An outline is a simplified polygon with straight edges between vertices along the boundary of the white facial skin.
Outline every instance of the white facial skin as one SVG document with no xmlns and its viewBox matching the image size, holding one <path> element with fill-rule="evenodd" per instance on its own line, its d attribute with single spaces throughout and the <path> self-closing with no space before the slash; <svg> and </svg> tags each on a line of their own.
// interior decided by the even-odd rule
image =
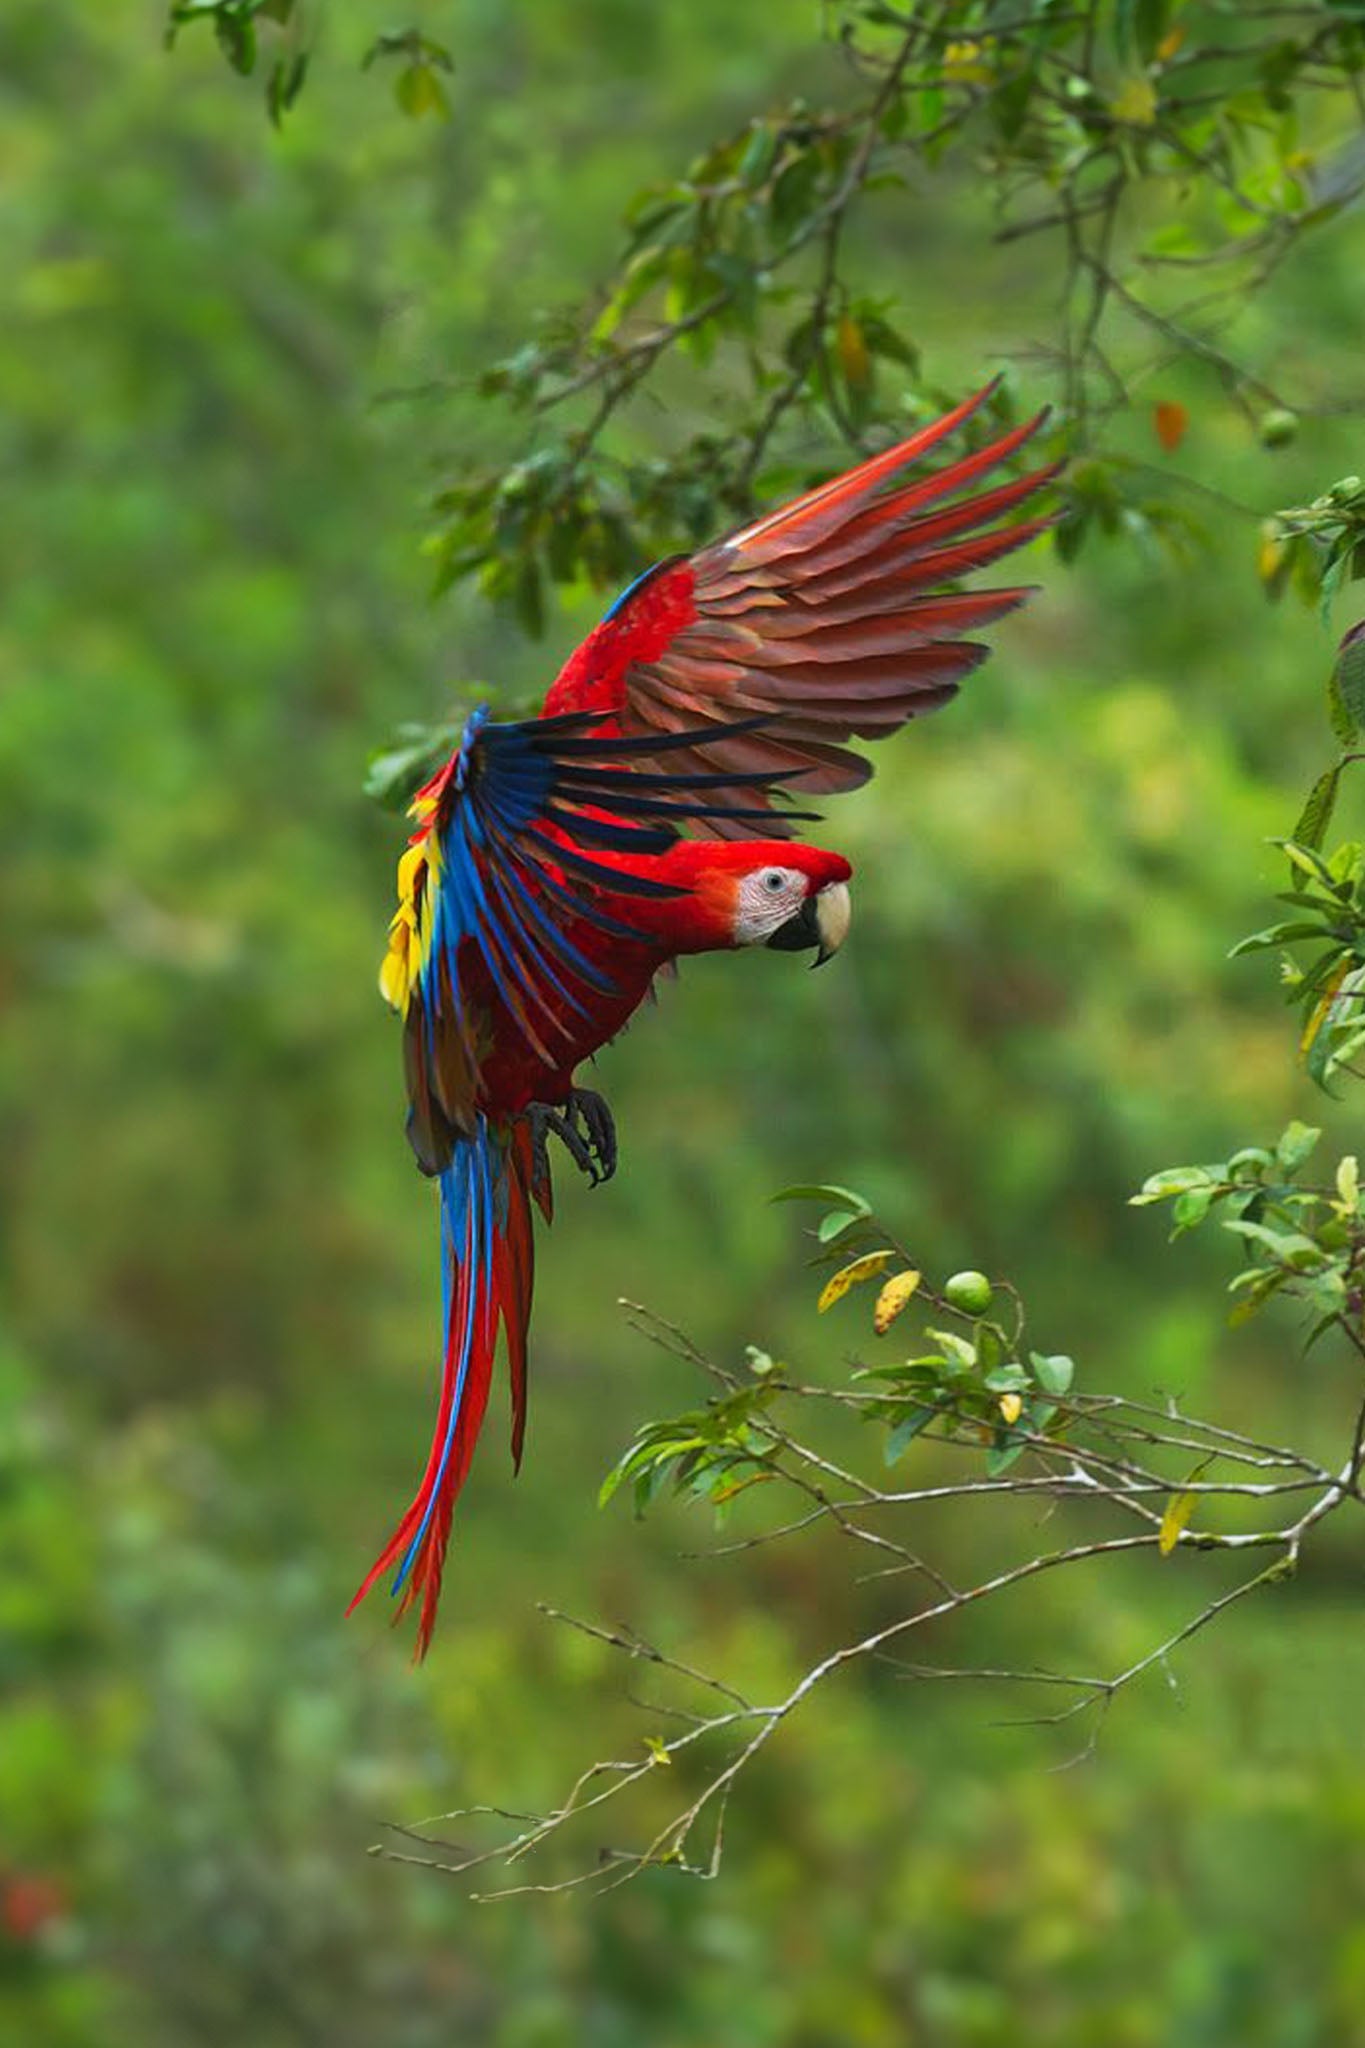
<svg viewBox="0 0 1365 2048">
<path fill-rule="evenodd" d="M 800 911 L 810 888 L 809 878 L 801 871 L 774 865 L 767 865 L 739 879 L 736 896 L 735 943 L 741 945 L 762 944 Z"/>
</svg>

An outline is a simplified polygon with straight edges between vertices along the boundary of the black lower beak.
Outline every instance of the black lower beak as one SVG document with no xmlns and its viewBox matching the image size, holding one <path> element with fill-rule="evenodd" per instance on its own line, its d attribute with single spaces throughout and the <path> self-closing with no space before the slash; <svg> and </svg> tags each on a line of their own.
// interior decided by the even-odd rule
<svg viewBox="0 0 1365 2048">
<path fill-rule="evenodd" d="M 807 896 L 798 912 L 778 929 L 764 942 L 768 948 L 783 951 L 802 951 L 818 949 L 822 944 L 822 934 L 819 925 L 816 896 Z"/>
<path fill-rule="evenodd" d="M 834 956 L 843 943 L 849 929 L 851 908 L 849 891 L 846 882 L 828 883 L 804 901 L 800 909 L 765 942 L 776 950 L 792 951 L 813 950 L 817 955 L 811 966 L 819 966 Z"/>
</svg>

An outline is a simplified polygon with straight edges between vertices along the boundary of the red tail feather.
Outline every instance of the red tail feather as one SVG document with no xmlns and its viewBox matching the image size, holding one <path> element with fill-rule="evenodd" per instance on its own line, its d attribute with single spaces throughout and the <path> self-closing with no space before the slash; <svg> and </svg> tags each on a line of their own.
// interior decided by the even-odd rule
<svg viewBox="0 0 1365 2048">
<path fill-rule="evenodd" d="M 455 1255 L 440 1398 L 430 1453 L 417 1493 L 346 1609 L 350 1614 L 380 1578 L 395 1572 L 400 1616 L 421 1598 L 414 1657 L 425 1657 L 434 1628 L 455 1502 L 468 1474 L 489 1398 L 499 1327 L 505 1330 L 512 1392 L 512 1445 L 514 1461 L 519 1464 L 525 1425 L 526 1351 L 534 1272 L 534 1248 L 530 1201 L 532 1194 L 548 1214 L 548 1190 L 536 1186 L 530 1126 L 521 1118 L 495 1132 L 482 1125 L 476 1136 L 465 1141 L 451 1172 L 464 1170 L 466 1194 L 463 1239 Z"/>
</svg>

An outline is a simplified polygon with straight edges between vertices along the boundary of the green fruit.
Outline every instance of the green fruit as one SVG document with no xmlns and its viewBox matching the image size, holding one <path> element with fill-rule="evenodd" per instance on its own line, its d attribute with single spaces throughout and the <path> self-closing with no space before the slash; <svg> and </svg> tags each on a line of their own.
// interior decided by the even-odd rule
<svg viewBox="0 0 1365 2048">
<path fill-rule="evenodd" d="M 1259 436 L 1262 446 L 1269 448 L 1278 448 L 1289 444 L 1295 439 L 1298 429 L 1298 418 L 1294 413 L 1285 409 L 1273 409 L 1264 415 L 1259 424 Z"/>
<path fill-rule="evenodd" d="M 979 1271 L 969 1270 L 952 1275 L 945 1284 L 944 1297 L 950 1306 L 963 1313 L 975 1316 L 983 1315 L 990 1309 L 993 1298 L 993 1289 L 987 1277 Z"/>
</svg>

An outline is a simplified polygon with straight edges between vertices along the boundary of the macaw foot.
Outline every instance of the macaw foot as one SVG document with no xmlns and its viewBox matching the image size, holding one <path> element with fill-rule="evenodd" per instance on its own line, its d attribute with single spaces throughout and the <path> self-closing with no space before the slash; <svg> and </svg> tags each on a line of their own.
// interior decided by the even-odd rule
<svg viewBox="0 0 1365 2048">
<path fill-rule="evenodd" d="M 547 1142 L 551 1132 L 561 1140 L 577 1168 L 586 1175 L 592 1187 L 609 1181 L 617 1170 L 618 1150 L 614 1120 L 605 1099 L 594 1091 L 574 1088 L 562 1107 L 533 1103 L 528 1111 L 533 1123 L 534 1139 L 539 1165 L 548 1175 Z"/>
</svg>

